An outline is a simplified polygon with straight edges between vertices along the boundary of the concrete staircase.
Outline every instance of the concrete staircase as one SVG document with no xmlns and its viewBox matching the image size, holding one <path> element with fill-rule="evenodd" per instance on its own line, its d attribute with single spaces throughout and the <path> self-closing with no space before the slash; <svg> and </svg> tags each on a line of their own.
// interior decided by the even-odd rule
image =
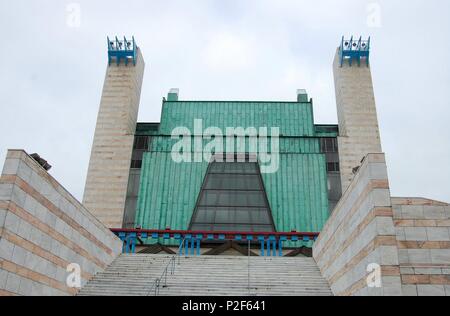
<svg viewBox="0 0 450 316">
<path fill-rule="evenodd" d="M 201 256 L 197 257 L 182 257 L 178 266 L 178 257 L 173 276 L 168 273 L 167 286 L 160 289 L 159 295 L 200 296 L 218 295 L 223 296 L 258 296 L 262 295 L 273 296 L 278 295 L 301 296 L 325 296 L 332 295 L 330 288 L 326 280 L 322 277 L 316 264 L 312 258 L 298 257 L 291 258 L 281 257 L 250 257 L 250 291 L 248 287 L 248 257 L 232 256 Z M 79 295 L 84 296 L 129 296 L 154 295 L 153 291 L 149 293 L 155 279 L 159 277 L 172 256 L 163 255 L 137 254 L 135 255 L 121 255 L 103 272 L 98 274 L 80 290 Z"/>
</svg>

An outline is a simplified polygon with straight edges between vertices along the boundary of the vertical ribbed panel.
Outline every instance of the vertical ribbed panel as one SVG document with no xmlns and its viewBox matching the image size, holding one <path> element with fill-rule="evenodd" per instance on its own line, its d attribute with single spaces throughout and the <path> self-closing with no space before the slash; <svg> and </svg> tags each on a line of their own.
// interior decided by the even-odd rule
<svg viewBox="0 0 450 316">
<path fill-rule="evenodd" d="M 166 135 L 170 135 L 173 129 L 181 126 L 186 127 L 193 132 L 194 119 L 203 119 L 203 128 L 210 127 L 218 127 L 223 130 L 227 127 L 247 127 L 251 126 L 256 128 L 265 127 L 280 127 L 280 133 L 285 136 L 314 136 L 314 126 L 311 103 L 281 102 L 209 102 L 187 101 L 182 101 L 178 102 L 163 102 L 162 118 L 160 128 L 160 133 Z"/>
<path fill-rule="evenodd" d="M 276 225 L 277 231 L 290 231 L 295 229 L 297 231 L 320 231 L 324 223 L 328 217 L 328 200 L 326 192 L 326 180 L 325 159 L 323 155 L 319 154 L 307 154 L 303 155 L 293 154 L 285 154 L 281 155 L 279 172 L 272 174 L 263 174 L 263 178 Z"/>
<path fill-rule="evenodd" d="M 328 216 L 328 204 L 325 163 L 325 157 L 321 154 L 281 154 L 279 171 L 275 173 L 262 175 L 269 202 L 272 210 L 277 231 L 290 231 L 294 229 L 298 231 L 320 231 Z M 207 168 L 208 163 L 182 163 L 178 164 L 173 162 L 170 153 L 152 152 L 144 156 L 138 204 L 136 223 L 144 228 L 161 229 L 168 227 L 175 229 L 187 229 Z"/>
<path fill-rule="evenodd" d="M 151 152 L 144 155 L 136 219 L 136 224 L 140 225 L 144 228 L 154 228 L 163 229 L 167 227 L 174 229 L 186 229 L 192 215 L 195 205 L 207 167 L 208 163 L 182 163 L 178 164 L 173 161 L 170 153 L 162 152 Z"/>
</svg>

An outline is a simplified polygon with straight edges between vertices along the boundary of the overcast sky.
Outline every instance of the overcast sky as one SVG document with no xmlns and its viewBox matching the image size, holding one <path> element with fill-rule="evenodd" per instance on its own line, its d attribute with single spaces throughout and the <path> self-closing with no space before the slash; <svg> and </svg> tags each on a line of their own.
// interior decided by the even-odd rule
<svg viewBox="0 0 450 316">
<path fill-rule="evenodd" d="M 337 123 L 331 62 L 342 35 L 372 36 L 372 68 L 383 149 L 386 153 L 392 194 L 396 196 L 420 196 L 450 202 L 450 2 L 439 0 L 387 0 L 383 1 L 361 0 L 188 0 L 105 1 L 17 0 L 0 2 L 0 166 L 8 148 L 23 148 L 29 153 L 38 152 L 54 166 L 50 173 L 78 198 L 82 196 L 107 61 L 106 35 L 134 35 L 144 55 L 146 66 L 138 121 L 159 122 L 162 98 L 173 87 L 180 88 L 180 99 L 215 100 L 295 100 L 297 88 L 305 88 L 314 100 L 316 123 Z"/>
</svg>

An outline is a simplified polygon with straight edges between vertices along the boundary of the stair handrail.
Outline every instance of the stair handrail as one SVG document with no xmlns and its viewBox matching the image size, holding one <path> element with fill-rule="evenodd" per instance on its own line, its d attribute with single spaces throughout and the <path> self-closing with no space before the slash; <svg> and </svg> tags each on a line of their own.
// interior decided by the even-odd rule
<svg viewBox="0 0 450 316">
<path fill-rule="evenodd" d="M 248 257 L 248 265 L 247 269 L 248 274 L 247 278 L 248 276 L 248 293 L 249 297 L 251 295 L 250 284 L 250 264 L 251 248 L 251 243 L 249 239 L 248 242 L 248 255 L 247 253 Z"/>
<path fill-rule="evenodd" d="M 156 278 L 153 282 L 151 287 L 148 291 L 146 296 L 150 296 L 150 294 L 153 290 L 155 296 L 159 295 L 160 290 L 161 280 L 164 280 L 164 284 L 163 287 L 167 287 L 167 278 L 169 270 L 169 266 L 170 268 L 170 275 L 173 275 L 175 272 L 176 263 L 176 259 L 177 255 L 181 257 L 182 250 L 185 243 L 185 237 L 181 242 L 177 253 L 172 256 L 169 261 L 166 265 L 162 273 L 159 278 Z M 178 265 L 180 264 L 180 260 L 178 260 Z"/>
</svg>

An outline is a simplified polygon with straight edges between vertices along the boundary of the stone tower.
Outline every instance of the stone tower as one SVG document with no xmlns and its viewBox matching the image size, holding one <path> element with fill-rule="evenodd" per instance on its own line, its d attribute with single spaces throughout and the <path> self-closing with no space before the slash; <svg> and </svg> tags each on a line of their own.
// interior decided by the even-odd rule
<svg viewBox="0 0 450 316">
<path fill-rule="evenodd" d="M 356 40 L 352 39 L 346 40 L 343 38 L 335 56 L 333 67 L 339 128 L 339 134 L 338 141 L 340 166 L 342 189 L 343 192 L 347 189 L 357 168 L 361 165 L 361 160 L 369 153 L 382 153 L 372 80 L 369 60 L 370 50 L 370 37 L 367 41 L 362 39 Z"/>
<path fill-rule="evenodd" d="M 126 196 L 133 145 L 138 113 L 145 64 L 141 53 L 134 40 L 116 39 L 111 41 L 108 37 L 108 57 L 109 61 L 104 84 L 97 120 L 84 194 L 83 203 L 93 214 L 109 228 L 122 228 Z"/>
</svg>

